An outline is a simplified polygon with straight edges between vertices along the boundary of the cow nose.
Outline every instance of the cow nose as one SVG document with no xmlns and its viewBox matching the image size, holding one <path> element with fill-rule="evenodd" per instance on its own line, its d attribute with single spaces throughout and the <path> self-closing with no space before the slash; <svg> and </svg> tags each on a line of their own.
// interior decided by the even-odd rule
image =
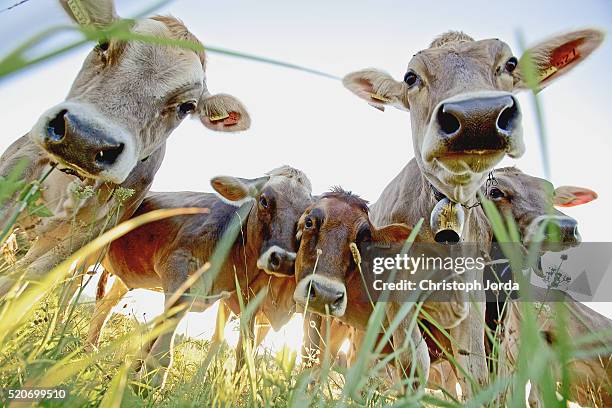
<svg viewBox="0 0 612 408">
<path fill-rule="evenodd" d="M 293 276 L 294 272 L 295 258 L 296 256 L 294 252 L 290 252 L 279 246 L 275 245 L 266 250 L 257 261 L 257 267 L 274 275 Z"/>
<path fill-rule="evenodd" d="M 69 163 L 79 163 L 79 166 L 89 173 L 95 175 L 113 166 L 124 151 L 125 145 L 106 135 L 98 129 L 64 108 L 56 114 L 47 124 L 44 140 L 47 149 Z"/>
<path fill-rule="evenodd" d="M 447 102 L 439 105 L 436 120 L 442 135 L 446 140 L 451 151 L 479 150 L 500 150 L 505 149 L 516 125 L 520 114 L 517 102 L 511 94 L 502 96 L 469 98 L 464 100 Z"/>
<path fill-rule="evenodd" d="M 342 307 L 346 293 L 335 288 L 331 288 L 321 284 L 315 280 L 312 280 L 309 287 L 308 298 L 311 305 L 317 310 L 324 312 L 326 305 L 332 313 Z"/>
<path fill-rule="evenodd" d="M 570 217 L 561 217 L 546 221 L 545 219 L 540 222 L 546 222 L 544 241 L 548 243 L 557 243 L 575 245 L 581 242 L 581 237 L 579 233 L 577 221 Z"/>
</svg>

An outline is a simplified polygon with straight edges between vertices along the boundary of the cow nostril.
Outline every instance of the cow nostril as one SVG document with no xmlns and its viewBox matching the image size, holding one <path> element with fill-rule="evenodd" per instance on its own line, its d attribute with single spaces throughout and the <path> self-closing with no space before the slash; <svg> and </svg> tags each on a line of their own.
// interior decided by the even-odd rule
<svg viewBox="0 0 612 408">
<path fill-rule="evenodd" d="M 437 120 L 441 130 L 447 135 L 451 135 L 459 131 L 461 125 L 457 117 L 451 113 L 445 111 L 445 106 L 443 105 L 438 109 Z"/>
<path fill-rule="evenodd" d="M 106 166 L 114 164 L 121 153 L 122 153 L 125 146 L 123 143 L 119 143 L 118 145 L 106 147 L 100 150 L 96 155 L 95 160 L 97 164 L 101 165 Z"/>
<path fill-rule="evenodd" d="M 316 297 L 316 290 L 312 281 L 309 285 L 308 292 L 308 297 L 311 301 L 315 299 Z"/>
<path fill-rule="evenodd" d="M 518 110 L 517 105 L 512 98 L 511 105 L 504 108 L 500 114 L 497 120 L 497 128 L 502 131 L 507 132 L 511 131 L 514 123 L 514 119 L 518 116 Z"/>
<path fill-rule="evenodd" d="M 47 138 L 55 142 L 59 142 L 64 138 L 66 131 L 65 115 L 67 114 L 67 110 L 62 110 L 48 123 L 47 130 Z"/>
<path fill-rule="evenodd" d="M 333 302 L 332 307 L 335 309 L 341 307 L 344 299 L 344 294 L 343 292 L 339 292 L 335 301 Z"/>
<path fill-rule="evenodd" d="M 270 266 L 273 270 L 277 270 L 280 266 L 281 262 L 280 258 L 277 254 L 276 252 L 271 252 L 269 258 L 269 262 Z"/>
</svg>

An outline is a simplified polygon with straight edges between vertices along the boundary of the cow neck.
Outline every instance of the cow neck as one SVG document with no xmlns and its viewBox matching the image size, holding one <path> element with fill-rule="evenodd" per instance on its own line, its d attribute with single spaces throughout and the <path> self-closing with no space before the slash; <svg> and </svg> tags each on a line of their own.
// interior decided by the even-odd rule
<svg viewBox="0 0 612 408">
<path fill-rule="evenodd" d="M 420 172 L 423 184 L 423 192 L 426 196 L 428 201 L 426 213 L 423 218 L 429 216 L 431 220 L 432 213 L 438 204 L 443 200 L 447 200 L 454 205 L 461 206 L 465 211 L 465 216 L 464 223 L 460 237 L 460 242 L 464 242 L 466 237 L 471 237 L 472 231 L 480 229 L 473 223 L 478 223 L 479 217 L 473 215 L 471 210 L 481 206 L 480 201 L 475 197 L 476 204 L 466 205 L 453 201 L 440 191 Z M 435 234 L 433 230 L 430 233 Z"/>
<path fill-rule="evenodd" d="M 253 277 L 257 275 L 256 261 L 259 257 L 259 253 L 258 249 L 253 247 L 256 240 L 249 239 L 249 234 L 248 229 L 250 217 L 253 216 L 253 211 L 256 211 L 256 206 L 254 203 L 247 215 L 242 222 L 241 229 L 241 233 L 238 234 L 237 241 L 239 250 L 242 252 L 241 248 L 243 247 L 246 254 L 247 264 L 247 269 L 249 272 L 249 277 Z M 241 256 L 245 256 L 242 253 Z M 251 269 L 255 269 L 252 272 Z"/>
</svg>

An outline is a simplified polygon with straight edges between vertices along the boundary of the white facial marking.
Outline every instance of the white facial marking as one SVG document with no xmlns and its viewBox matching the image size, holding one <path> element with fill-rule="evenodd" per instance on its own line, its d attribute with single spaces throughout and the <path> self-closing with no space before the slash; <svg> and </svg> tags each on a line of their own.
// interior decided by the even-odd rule
<svg viewBox="0 0 612 408">
<path fill-rule="evenodd" d="M 296 253 L 287 251 L 284 249 L 276 245 L 270 247 L 262 254 L 260 256 L 257 261 L 257 267 L 260 269 L 273 276 L 286 277 L 287 275 L 268 269 L 270 262 L 269 260 L 272 253 L 280 254 L 284 258 L 290 260 L 295 260 L 296 256 Z"/>
<path fill-rule="evenodd" d="M 330 314 L 336 317 L 341 317 L 346 313 L 347 302 L 346 289 L 345 285 L 331 278 L 321 275 L 312 274 L 304 278 L 299 281 L 294 292 L 294 300 L 298 305 L 307 306 L 309 296 L 310 282 L 316 279 L 317 282 L 322 286 L 333 289 L 344 294 L 341 303 L 335 308 L 330 308 Z"/>
<path fill-rule="evenodd" d="M 108 180 L 114 183 L 119 184 L 125 180 L 138 161 L 136 142 L 131 134 L 114 121 L 110 121 L 93 106 L 85 103 L 67 101 L 55 106 L 43 113 L 37 122 L 29 133 L 31 140 L 44 149 L 45 143 L 45 136 L 48 124 L 60 111 L 66 110 L 72 115 L 77 117 L 89 126 L 96 129 L 100 133 L 107 136 L 117 142 L 124 144 L 124 149 L 115 162 L 111 167 L 95 175 L 90 175 L 76 164 L 66 162 L 61 158 L 49 152 L 48 153 L 53 159 L 61 164 L 75 169 L 84 176 L 92 178 Z"/>
</svg>

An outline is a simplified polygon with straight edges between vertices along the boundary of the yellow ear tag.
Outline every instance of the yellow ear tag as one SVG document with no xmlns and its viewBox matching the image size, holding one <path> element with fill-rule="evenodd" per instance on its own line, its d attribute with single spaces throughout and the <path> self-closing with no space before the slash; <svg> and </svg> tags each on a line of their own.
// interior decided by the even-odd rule
<svg viewBox="0 0 612 408">
<path fill-rule="evenodd" d="M 76 20 L 79 24 L 87 26 L 92 24 L 91 18 L 81 4 L 79 0 L 67 0 L 67 4 Z"/>
<path fill-rule="evenodd" d="M 392 101 L 388 98 L 378 94 L 374 93 L 370 93 L 370 97 L 373 99 L 388 103 Z"/>
<path fill-rule="evenodd" d="M 550 66 L 550 67 L 543 71 L 540 75 L 540 81 L 541 81 L 548 78 L 558 71 L 558 68 L 554 66 Z"/>
<path fill-rule="evenodd" d="M 221 120 L 225 119 L 229 117 L 229 114 L 227 113 L 225 114 L 223 114 L 215 116 L 209 116 L 209 120 L 212 122 L 220 121 Z"/>
</svg>

